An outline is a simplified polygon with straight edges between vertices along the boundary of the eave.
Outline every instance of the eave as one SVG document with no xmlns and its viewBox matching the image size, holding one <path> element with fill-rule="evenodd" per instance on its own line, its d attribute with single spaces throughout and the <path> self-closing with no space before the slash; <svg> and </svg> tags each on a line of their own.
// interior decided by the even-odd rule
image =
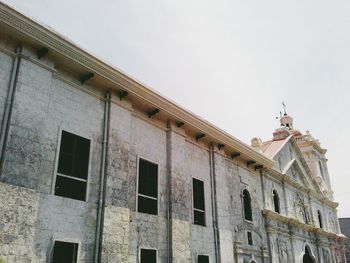
<svg viewBox="0 0 350 263">
<path fill-rule="evenodd" d="M 126 91 L 137 101 L 160 109 L 164 117 L 170 120 L 183 122 L 192 129 L 192 133 L 196 132 L 200 132 L 207 135 L 206 139 L 211 140 L 216 143 L 224 144 L 227 149 L 231 151 L 240 152 L 242 160 L 253 160 L 265 167 L 273 167 L 274 161 L 259 153 L 246 144 L 210 123 L 162 96 L 121 71 L 90 54 L 71 42 L 51 30 L 36 22 L 3 3 L 0 3 L 0 16 L 1 30 L 19 38 L 23 41 L 27 42 L 34 46 L 47 48 L 50 54 L 56 62 L 69 68 L 73 69 L 77 72 L 90 72 L 94 74 L 94 83 L 102 87 L 118 91 L 122 89 Z"/>
</svg>

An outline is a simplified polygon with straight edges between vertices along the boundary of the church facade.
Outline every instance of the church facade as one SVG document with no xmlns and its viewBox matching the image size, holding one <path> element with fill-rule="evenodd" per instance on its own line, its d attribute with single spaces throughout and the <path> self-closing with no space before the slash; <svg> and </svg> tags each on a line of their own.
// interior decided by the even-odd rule
<svg viewBox="0 0 350 263">
<path fill-rule="evenodd" d="M 0 2 L 0 256 L 0 262 L 44 262 L 169 263 L 275 263 L 344 262 L 344 248 L 345 236 L 341 234 L 337 217 L 337 204 L 334 200 L 327 166 L 326 151 L 308 132 L 304 134 L 293 128 L 293 120 L 286 112 L 281 118 L 281 126 L 275 130 L 270 141 L 264 142 L 255 137 L 248 145 L 163 97 L 130 77 L 93 56 L 56 33 Z"/>
</svg>

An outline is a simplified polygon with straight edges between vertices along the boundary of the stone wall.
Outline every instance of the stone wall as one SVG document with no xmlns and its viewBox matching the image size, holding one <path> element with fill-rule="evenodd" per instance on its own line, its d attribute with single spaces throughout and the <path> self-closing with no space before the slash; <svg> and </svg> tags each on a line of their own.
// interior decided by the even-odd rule
<svg viewBox="0 0 350 263">
<path fill-rule="evenodd" d="M 0 183 L 0 209 L 1 213 L 0 220 L 0 256 L 8 263 L 21 262 L 36 263 L 35 248 L 34 239 L 35 241 L 36 225 L 38 216 L 39 204 L 40 199 L 39 194 L 32 190 L 2 183 Z"/>
<path fill-rule="evenodd" d="M 107 183 L 103 233 L 102 263 L 139 262 L 140 248 L 150 248 L 158 250 L 158 263 L 168 262 L 168 257 L 172 257 L 174 263 L 185 263 L 196 262 L 199 254 L 208 255 L 212 263 L 216 262 L 216 252 L 222 263 L 245 263 L 253 260 L 257 263 L 267 262 L 271 254 L 273 262 L 280 262 L 285 256 L 282 251 L 288 251 L 287 259 L 298 262 L 308 244 L 314 255 L 318 255 L 315 235 L 276 221 L 266 221 L 262 214 L 263 209 L 273 210 L 272 189 L 278 190 L 282 216 L 298 218 L 295 208 L 295 196 L 299 189 L 269 175 L 262 177 L 260 172 L 238 158 L 231 160 L 224 150 L 220 150 L 214 144 L 212 171 L 209 145 L 196 140 L 174 124 L 150 118 L 127 100 L 120 100 L 113 91 L 112 96 L 107 164 Z M 8 262 L 50 262 L 55 240 L 79 243 L 79 263 L 93 262 L 94 253 L 97 205 L 99 192 L 104 111 L 103 88 L 81 84 L 76 73 L 56 65 L 46 57 L 39 61 L 36 57 L 35 50 L 29 46 L 24 46 L 5 157 L 3 173 L 0 178 L 0 200 L 7 200 L 0 205 L 0 231 L 0 255 Z M 87 195 L 86 202 L 54 196 L 54 187 L 61 134 L 62 130 L 90 139 L 91 143 Z M 158 215 L 150 215 L 137 212 L 138 158 L 144 158 L 158 164 L 159 170 Z M 192 178 L 204 181 L 206 225 L 202 226 L 193 224 L 193 205 Z M 0 51 L 0 112 L 2 116 L 13 58 Z M 337 211 L 325 207 L 318 200 L 311 200 L 308 208 L 314 222 L 317 209 L 323 208 L 327 230 L 338 233 L 337 225 L 329 222 L 334 217 Z M 277 169 L 283 169 L 296 155 L 288 143 L 276 158 Z M 243 188 L 250 192 L 252 202 L 253 222 L 244 221 L 242 195 Z M 215 252 L 213 206 L 213 178 L 216 182 L 218 238 L 219 251 Z M 334 242 L 334 249 L 329 251 L 330 243 L 323 239 L 322 247 L 334 256 L 338 244 Z M 270 255 L 267 233 L 265 227 L 269 224 L 277 229 L 270 237 Z M 253 234 L 253 245 L 248 244 L 247 231 Z M 289 230 L 295 231 L 295 241 L 290 241 Z M 3 39 L 0 43 L 1 48 L 8 48 L 8 44 Z M 14 48 L 16 43 L 12 43 L 9 47 Z M 303 194 L 308 202 L 307 193 Z"/>
<path fill-rule="evenodd" d="M 347 238 L 346 243 L 345 241 L 345 246 L 346 262 L 350 262 L 350 218 L 339 218 L 339 220 L 341 231 Z"/>
</svg>

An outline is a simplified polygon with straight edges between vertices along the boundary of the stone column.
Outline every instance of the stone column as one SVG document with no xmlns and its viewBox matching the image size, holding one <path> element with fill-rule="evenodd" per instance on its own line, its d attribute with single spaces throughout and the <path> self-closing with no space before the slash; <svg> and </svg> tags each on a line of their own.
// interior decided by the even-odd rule
<svg viewBox="0 0 350 263">
<path fill-rule="evenodd" d="M 229 219 L 231 201 L 228 186 L 228 182 L 227 177 L 231 176 L 226 173 L 226 159 L 223 151 L 214 146 L 213 156 L 214 168 L 214 173 L 213 173 L 216 178 L 216 210 L 217 216 L 217 230 L 218 244 L 218 256 L 221 263 L 229 263 L 234 262 L 233 239 L 232 227 L 230 224 L 230 217 Z"/>
<path fill-rule="evenodd" d="M 294 245 L 294 241 L 295 237 L 294 236 L 294 232 L 291 225 L 290 227 L 289 225 L 289 236 L 291 247 L 292 256 L 293 262 L 297 263 L 295 262 L 297 262 L 296 259 Z"/>
<path fill-rule="evenodd" d="M 168 238 L 169 262 L 176 263 L 191 263 L 191 202 L 185 200 L 191 200 L 191 191 L 190 186 L 192 185 L 191 178 L 187 177 L 185 171 L 185 151 L 186 147 L 185 132 L 172 123 L 168 123 L 169 130 L 167 132 L 167 168 L 168 210 Z"/>
</svg>

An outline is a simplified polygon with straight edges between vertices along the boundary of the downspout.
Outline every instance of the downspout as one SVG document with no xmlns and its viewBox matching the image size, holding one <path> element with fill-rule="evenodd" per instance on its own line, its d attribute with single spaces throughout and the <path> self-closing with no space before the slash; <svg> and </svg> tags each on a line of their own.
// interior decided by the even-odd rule
<svg viewBox="0 0 350 263">
<path fill-rule="evenodd" d="M 0 134 L 0 177 L 2 174 L 3 165 L 4 159 L 6 146 L 7 142 L 8 134 L 11 122 L 11 119 L 14 102 L 19 71 L 21 59 L 22 47 L 20 44 L 15 50 L 16 56 L 15 56 L 11 73 L 7 97 L 5 105 L 5 109 L 4 111 Z"/>
<path fill-rule="evenodd" d="M 104 119 L 103 130 L 102 153 L 101 163 L 100 178 L 99 198 L 97 212 L 96 232 L 95 237 L 95 244 L 94 263 L 99 263 L 101 261 L 103 234 L 104 213 L 106 190 L 107 175 L 108 155 L 109 129 L 110 129 L 110 109 L 111 95 L 110 91 L 106 93 L 105 98 Z"/>
<path fill-rule="evenodd" d="M 169 130 L 167 133 L 167 157 L 166 170 L 167 168 L 166 182 L 167 188 L 166 186 L 167 192 L 167 212 L 166 210 L 167 216 L 167 262 L 170 263 L 172 262 L 172 256 L 173 258 L 172 251 L 172 202 L 171 198 L 172 194 L 172 165 L 171 167 L 172 159 L 172 142 L 171 137 L 172 135 L 171 126 L 168 122 L 168 126 Z"/>
<path fill-rule="evenodd" d="M 210 169 L 211 193 L 213 221 L 214 240 L 215 252 L 216 263 L 220 263 L 221 262 L 220 253 L 220 244 L 219 240 L 218 223 L 217 202 L 216 182 L 215 165 L 215 161 L 214 148 L 212 144 L 210 147 Z"/>
<path fill-rule="evenodd" d="M 268 226 L 269 228 L 266 216 L 264 216 L 265 232 L 266 230 L 267 240 L 268 247 L 270 262 L 272 263 L 272 258 L 271 243 L 270 230 L 269 231 Z M 263 208 L 266 209 L 266 203 L 265 188 L 264 179 L 264 175 L 262 171 L 262 169 L 260 169 L 259 172 L 261 181 L 261 185 L 263 201 Z M 262 260 L 264 263 L 264 256 L 262 252 Z"/>
</svg>

